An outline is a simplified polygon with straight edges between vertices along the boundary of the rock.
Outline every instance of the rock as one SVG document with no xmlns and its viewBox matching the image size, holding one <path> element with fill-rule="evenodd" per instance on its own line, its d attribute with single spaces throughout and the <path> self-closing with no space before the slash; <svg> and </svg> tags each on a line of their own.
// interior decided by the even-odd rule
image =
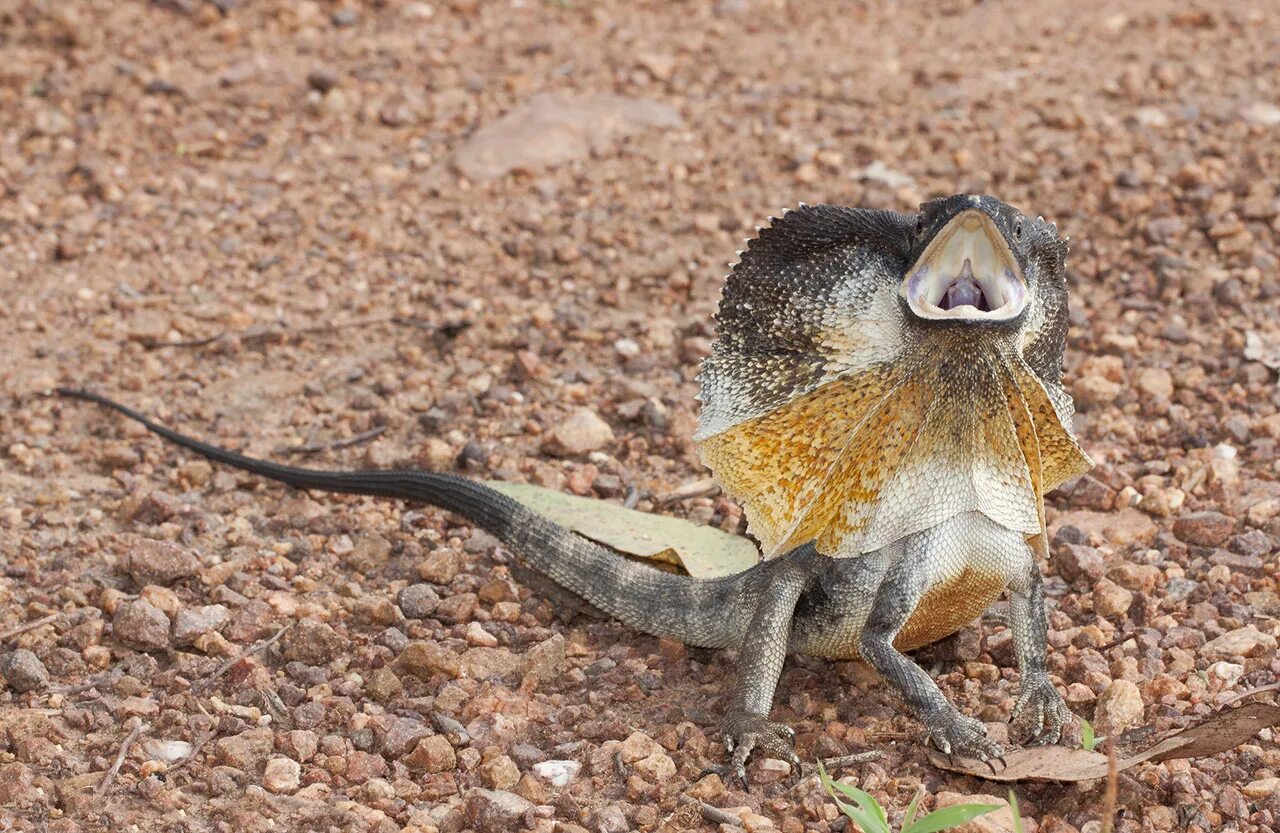
<svg viewBox="0 0 1280 833">
<path fill-rule="evenodd" d="M 353 569 L 364 574 L 371 573 L 385 566 L 389 560 L 392 548 L 390 541 L 380 535 L 362 535 L 355 540 L 352 552 L 345 559 L 345 563 Z"/>
<path fill-rule="evenodd" d="M 1108 578 L 1115 582 L 1121 587 L 1129 591 L 1150 593 L 1161 579 L 1162 574 L 1159 568 L 1148 564 L 1139 564 L 1128 561 L 1123 561 L 1113 566 L 1108 572 Z"/>
<path fill-rule="evenodd" d="M 1093 590 L 1094 609 L 1097 614 L 1106 617 L 1122 617 L 1126 615 L 1133 602 L 1133 593 L 1106 578 L 1101 578 L 1095 584 Z"/>
<path fill-rule="evenodd" d="M 556 634 L 548 639 L 528 649 L 524 654 L 525 674 L 532 677 L 535 682 L 545 682 L 553 679 L 563 671 L 566 655 L 566 642 L 563 634 Z"/>
<path fill-rule="evenodd" d="M 1275 545 L 1270 536 L 1261 530 L 1252 529 L 1235 537 L 1231 544 L 1231 549 L 1241 555 L 1261 558 L 1271 553 Z"/>
<path fill-rule="evenodd" d="M 365 683 L 364 690 L 369 697 L 378 702 L 388 702 L 399 696 L 403 691 L 403 684 L 398 676 L 389 668 L 384 666 L 368 673 L 365 677 Z"/>
<path fill-rule="evenodd" d="M 49 683 L 49 673 L 41 661 L 31 650 L 19 649 L 0 657 L 0 676 L 9 688 L 18 693 L 41 690 Z"/>
<path fill-rule="evenodd" d="M 512 680 L 520 678 L 524 663 L 524 658 L 504 648 L 473 647 L 464 652 L 461 658 L 462 676 L 477 680 L 496 679 L 505 679 Z"/>
<path fill-rule="evenodd" d="M 422 466 L 431 471 L 447 471 L 453 468 L 457 455 L 451 445 L 444 440 L 437 437 L 431 437 L 426 440 L 415 455 L 415 460 Z"/>
<path fill-rule="evenodd" d="M 339 84 L 339 77 L 335 71 L 327 67 L 317 67 L 309 72 L 306 77 L 307 85 L 310 89 L 325 95 Z"/>
<path fill-rule="evenodd" d="M 1150 546 L 1158 530 L 1152 519 L 1138 509 L 1128 508 L 1115 512 L 1103 512 L 1080 510 L 1063 513 L 1054 520 L 1049 529 L 1051 539 L 1055 537 L 1058 530 L 1065 526 L 1076 527 L 1084 537 L 1084 542 L 1109 545 L 1114 548 L 1125 548 L 1133 545 Z"/>
<path fill-rule="evenodd" d="M 383 723 L 384 733 L 382 740 L 382 752 L 392 758 L 399 758 L 414 748 L 420 739 L 431 735 L 431 730 L 421 721 L 413 718 L 388 716 Z"/>
<path fill-rule="evenodd" d="M 1122 390 L 1121 384 L 1099 375 L 1086 375 L 1075 380 L 1072 386 L 1075 401 L 1082 412 L 1112 403 Z"/>
<path fill-rule="evenodd" d="M 1226 543 L 1235 530 L 1235 520 L 1217 511 L 1202 511 L 1184 515 L 1176 519 L 1173 526 L 1174 535 L 1184 542 L 1199 546 L 1218 547 Z"/>
<path fill-rule="evenodd" d="M 172 636 L 176 645 L 191 645 L 198 637 L 221 629 L 230 620 L 230 611 L 223 604 L 181 609 L 174 620 Z"/>
<path fill-rule="evenodd" d="M 1280 126 L 1280 106 L 1269 102 L 1261 101 L 1255 101 L 1241 108 L 1240 113 L 1245 120 L 1253 124 L 1264 127 L 1275 127 Z"/>
<path fill-rule="evenodd" d="M 407 586 L 401 590 L 396 600 L 405 617 L 411 619 L 423 619 L 432 615 L 440 601 L 440 597 L 432 587 L 424 582 Z"/>
<path fill-rule="evenodd" d="M 1051 553 L 1051 560 L 1056 571 L 1061 577 L 1070 582 L 1085 580 L 1095 580 L 1105 573 L 1105 562 L 1100 552 L 1095 548 L 1078 544 L 1064 544 L 1055 547 Z"/>
<path fill-rule="evenodd" d="M 457 677 L 461 672 L 461 660 L 456 653 L 432 641 L 416 641 L 410 643 L 398 657 L 397 664 L 404 671 L 414 676 L 425 680 L 438 673 L 451 677 Z"/>
<path fill-rule="evenodd" d="M 419 740 L 413 750 L 401 760 L 409 769 L 431 773 L 447 772 L 455 769 L 457 765 L 456 753 L 449 741 L 442 735 L 430 735 Z"/>
<path fill-rule="evenodd" d="M 500 755 L 479 767 L 479 772 L 482 782 L 490 788 L 500 790 L 508 790 L 515 786 L 521 775 L 519 768 L 509 756 Z"/>
<path fill-rule="evenodd" d="M 605 93 L 579 94 L 553 92 L 539 94 L 495 121 L 478 129 L 455 153 L 454 164 L 463 175 L 477 181 L 498 178 L 514 170 L 534 171 L 604 151 L 621 139 L 646 128 L 677 128 L 683 121 L 674 109 L 663 103 Z"/>
<path fill-rule="evenodd" d="M 31 797 L 35 784 L 35 776 L 31 769 L 23 763 L 17 762 L 11 762 L 0 767 L 0 806 L 12 806 Z"/>
<path fill-rule="evenodd" d="M 622 762 L 630 764 L 650 756 L 664 751 L 663 747 L 655 740 L 642 732 L 632 732 L 621 744 L 618 751 Z"/>
<path fill-rule="evenodd" d="M 1174 389 L 1172 374 L 1167 369 L 1156 367 L 1147 367 L 1139 370 L 1134 381 L 1137 388 L 1151 398 L 1159 401 L 1171 399 Z"/>
<path fill-rule="evenodd" d="M 532 767 L 532 771 L 535 776 L 545 781 L 555 788 L 561 788 L 569 784 L 581 772 L 581 765 L 578 761 L 566 760 L 550 760 L 536 763 Z"/>
<path fill-rule="evenodd" d="M 652 783 L 661 784 L 666 782 L 675 777 L 677 769 L 672 758 L 664 752 L 657 752 L 635 762 L 634 768 L 637 773 Z"/>
<path fill-rule="evenodd" d="M 349 641 L 337 633 L 327 623 L 308 619 L 295 624 L 281 639 L 282 656 L 288 661 L 297 661 L 309 665 L 325 665 L 347 651 L 349 647 Z"/>
<path fill-rule="evenodd" d="M 936 794 L 936 809 L 963 804 L 986 804 L 998 806 L 999 809 L 973 819 L 958 826 L 945 828 L 952 833 L 1012 833 L 1016 830 L 1011 808 L 1007 800 L 987 794 L 967 795 L 946 791 Z"/>
<path fill-rule="evenodd" d="M 417 569 L 420 578 L 427 582 L 438 585 L 448 585 L 461 572 L 462 558 L 460 553 L 449 549 L 438 549 L 428 554 L 419 564 Z"/>
<path fill-rule="evenodd" d="M 496 647 L 498 644 L 498 639 L 493 635 L 484 629 L 480 622 L 473 621 L 468 624 L 464 633 L 464 637 L 469 644 L 474 646 L 489 647 Z"/>
<path fill-rule="evenodd" d="M 189 742 L 178 740 L 170 740 L 148 739 L 141 744 L 142 751 L 149 759 L 162 762 L 169 766 L 190 755 L 194 747 Z"/>
<path fill-rule="evenodd" d="M 173 542 L 148 539 L 140 536 L 126 536 L 128 549 L 124 561 L 124 569 L 139 586 L 151 584 L 167 585 L 195 575 L 199 569 L 199 562 L 195 555 L 187 549 Z"/>
<path fill-rule="evenodd" d="M 1140 691 L 1134 683 L 1122 679 L 1113 681 L 1099 696 L 1096 703 L 1093 723 L 1099 736 L 1116 736 L 1126 730 L 1140 725 L 1144 715 L 1144 707 Z"/>
<path fill-rule="evenodd" d="M 306 762 L 316 753 L 318 746 L 318 739 L 315 733 L 307 730 L 293 730 L 281 735 L 277 745 L 279 751 L 287 755 L 294 760 L 301 762 Z"/>
<path fill-rule="evenodd" d="M 1276 638 L 1260 631 L 1255 626 L 1246 626 L 1228 632 L 1206 643 L 1201 649 L 1200 655 L 1209 660 L 1228 659 L 1236 657 L 1251 657 L 1266 652 L 1274 652 L 1278 646 Z"/>
<path fill-rule="evenodd" d="M 112 633 L 122 644 L 135 649 L 147 651 L 164 649 L 169 645 L 170 633 L 170 623 L 168 617 L 158 608 L 142 599 L 118 606 L 112 622 Z"/>
<path fill-rule="evenodd" d="M 242 770 L 255 771 L 268 759 L 274 749 L 274 735 L 270 728 L 251 728 L 236 735 L 220 738 L 215 745 L 215 755 L 222 764 Z"/>
<path fill-rule="evenodd" d="M 1267 798 L 1276 793 L 1280 788 L 1280 778 L 1272 777 L 1253 781 L 1243 787 L 1242 792 L 1248 798 L 1255 800 L 1259 800 Z"/>
<path fill-rule="evenodd" d="M 500 790 L 474 789 L 467 792 L 465 800 L 465 811 L 468 822 L 479 833 L 508 833 L 524 826 L 523 821 L 525 814 L 533 810 L 535 805 L 513 793 Z"/>
<path fill-rule="evenodd" d="M 453 623 L 463 623 L 471 620 L 478 605 L 478 596 L 474 593 L 461 593 L 443 598 L 436 608 L 435 616 L 444 622 Z"/>
<path fill-rule="evenodd" d="M 386 761 L 382 756 L 359 750 L 347 754 L 346 759 L 347 765 L 344 776 L 353 783 L 364 783 L 373 778 L 380 778 L 388 774 L 389 769 Z"/>
<path fill-rule="evenodd" d="M 565 457 L 579 456 L 601 449 L 613 441 L 614 437 L 611 427 L 595 412 L 586 408 L 578 408 L 565 419 L 554 425 L 545 435 L 542 444 L 543 451 L 556 456 Z"/>
<path fill-rule="evenodd" d="M 299 788 L 301 776 L 301 767 L 299 763 L 287 757 L 274 757 L 267 761 L 262 778 L 263 787 L 269 792 L 277 794 L 291 794 Z"/>
</svg>

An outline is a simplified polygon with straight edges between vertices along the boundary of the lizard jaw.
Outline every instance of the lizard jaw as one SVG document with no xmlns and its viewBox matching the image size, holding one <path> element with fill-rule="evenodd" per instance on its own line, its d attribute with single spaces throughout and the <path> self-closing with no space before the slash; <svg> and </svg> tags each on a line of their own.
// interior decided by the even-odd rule
<svg viewBox="0 0 1280 833">
<path fill-rule="evenodd" d="M 900 292 L 914 315 L 929 320 L 991 322 L 1009 321 L 1020 315 L 1028 302 L 1028 291 L 1021 268 L 1000 231 L 985 213 L 976 209 L 969 209 L 955 216 L 938 232 L 902 282 Z"/>
</svg>

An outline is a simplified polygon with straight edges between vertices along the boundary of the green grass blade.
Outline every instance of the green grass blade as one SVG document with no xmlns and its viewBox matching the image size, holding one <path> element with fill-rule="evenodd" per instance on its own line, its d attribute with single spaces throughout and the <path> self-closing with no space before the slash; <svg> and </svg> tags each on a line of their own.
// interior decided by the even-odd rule
<svg viewBox="0 0 1280 833">
<path fill-rule="evenodd" d="M 820 761 L 818 765 L 820 781 L 839 809 L 862 829 L 863 833 L 891 833 L 885 812 L 872 796 L 857 788 L 835 782 L 826 771 Z M 841 800 L 837 793 L 843 794 L 854 801 L 859 806 L 852 806 Z"/>
<path fill-rule="evenodd" d="M 1096 745 L 1095 732 L 1090 722 L 1081 717 L 1080 719 L 1081 727 L 1081 747 L 1087 751 L 1092 751 Z"/>
<path fill-rule="evenodd" d="M 1024 833 L 1024 829 L 1016 796 L 1012 788 L 1009 791 L 1009 800 L 1012 816 L 1014 833 Z"/>
<path fill-rule="evenodd" d="M 978 804 L 963 804 L 944 808 L 934 811 L 913 824 L 909 830 L 904 828 L 903 833 L 934 833 L 956 827 L 973 819 L 1000 809 L 1004 805 Z"/>
<path fill-rule="evenodd" d="M 914 821 L 918 808 L 919 804 L 926 792 L 922 784 L 905 811 L 902 827 L 903 833 L 906 833 L 911 827 Z"/>
</svg>

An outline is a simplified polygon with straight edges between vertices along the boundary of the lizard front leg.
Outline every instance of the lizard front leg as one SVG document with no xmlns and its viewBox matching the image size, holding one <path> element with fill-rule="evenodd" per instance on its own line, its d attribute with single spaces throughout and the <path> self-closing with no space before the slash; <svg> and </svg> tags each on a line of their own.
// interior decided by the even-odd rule
<svg viewBox="0 0 1280 833">
<path fill-rule="evenodd" d="M 788 761 L 795 767 L 800 763 L 793 749 L 794 732 L 788 725 L 768 720 L 777 683 L 787 655 L 795 607 L 810 578 L 810 571 L 795 559 L 779 561 L 777 568 L 755 586 L 755 608 L 739 650 L 737 674 L 738 678 L 721 726 L 732 757 L 720 772 L 734 774 L 746 784 L 745 764 L 754 751 Z"/>
<path fill-rule="evenodd" d="M 1047 652 L 1047 622 L 1042 577 L 1034 556 L 1029 556 L 1030 567 L 1025 576 L 1010 586 L 1010 625 L 1021 676 L 1021 690 L 1012 712 L 1012 719 L 1016 722 L 1025 717 L 1029 725 L 1028 742 L 1050 744 L 1060 741 L 1064 726 L 1071 721 L 1072 714 L 1049 678 L 1046 668 Z"/>
<path fill-rule="evenodd" d="M 946 698 L 930 676 L 894 647 L 894 640 L 915 611 L 918 603 L 929 588 L 932 574 L 929 536 L 919 536 L 906 544 L 902 558 L 890 567 L 879 587 L 859 641 L 859 654 L 882 675 L 904 698 L 914 716 L 923 723 L 929 738 L 942 752 L 986 761 L 1003 757 L 1001 748 L 988 739 L 985 728 L 981 722 L 961 714 Z"/>
</svg>

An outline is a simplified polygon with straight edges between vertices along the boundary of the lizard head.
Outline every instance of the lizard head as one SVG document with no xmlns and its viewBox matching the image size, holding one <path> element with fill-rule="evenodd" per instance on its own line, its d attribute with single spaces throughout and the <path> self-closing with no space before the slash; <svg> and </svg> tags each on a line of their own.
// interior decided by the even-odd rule
<svg viewBox="0 0 1280 833">
<path fill-rule="evenodd" d="M 1013 207 L 989 196 L 957 195 L 926 202 L 916 216 L 913 239 L 899 290 L 909 321 L 966 326 L 1017 326 L 1028 318 L 1043 319 L 1041 307 L 1056 305 L 1058 295 L 1065 295 L 1063 266 L 1067 245 L 1058 237 L 1056 227 L 1040 218 L 1030 219 Z"/>
</svg>

